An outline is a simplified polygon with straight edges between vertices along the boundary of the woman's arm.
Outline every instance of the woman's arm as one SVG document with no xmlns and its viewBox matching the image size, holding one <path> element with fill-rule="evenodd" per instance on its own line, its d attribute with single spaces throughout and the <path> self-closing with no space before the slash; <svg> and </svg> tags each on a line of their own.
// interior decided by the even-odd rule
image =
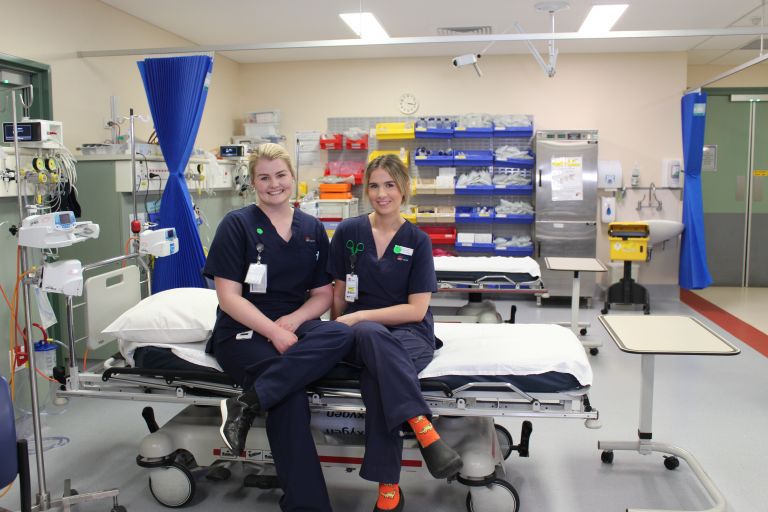
<svg viewBox="0 0 768 512">
<path fill-rule="evenodd" d="M 345 293 L 345 289 L 346 283 L 341 280 L 337 279 L 334 281 L 333 292 L 333 300 L 331 308 L 331 318 L 334 320 L 341 316 L 346 308 Z"/>
<path fill-rule="evenodd" d="M 408 295 L 408 303 L 391 306 L 383 308 L 359 311 L 345 315 L 338 316 L 336 320 L 351 326 L 362 321 L 370 321 L 377 322 L 386 326 L 394 326 L 409 323 L 414 323 L 422 321 L 427 312 L 431 296 L 430 292 L 416 293 Z"/>
<path fill-rule="evenodd" d="M 297 310 L 276 320 L 276 324 L 294 333 L 298 327 L 303 323 L 309 320 L 318 318 L 330 308 L 332 301 L 332 286 L 329 284 L 310 290 L 308 300 Z"/>
<path fill-rule="evenodd" d="M 281 354 L 297 341 L 296 334 L 278 325 L 267 317 L 255 306 L 242 296 L 242 284 L 238 282 L 219 277 L 214 277 L 215 285 L 220 308 L 236 321 L 260 334 L 272 342 Z"/>
</svg>

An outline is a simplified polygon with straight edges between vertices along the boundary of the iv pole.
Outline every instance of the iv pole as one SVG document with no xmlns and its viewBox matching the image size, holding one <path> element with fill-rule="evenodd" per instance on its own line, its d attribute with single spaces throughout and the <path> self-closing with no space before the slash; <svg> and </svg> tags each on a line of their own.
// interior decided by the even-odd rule
<svg viewBox="0 0 768 512">
<path fill-rule="evenodd" d="M 51 496 L 46 486 L 46 480 L 44 462 L 37 381 L 35 373 L 36 366 L 34 346 L 31 340 L 32 332 L 32 325 L 29 293 L 30 283 L 30 278 L 27 274 L 23 279 L 22 296 L 24 302 L 25 316 L 25 323 L 29 369 L 28 374 L 29 378 L 37 475 L 38 479 L 38 486 L 37 503 L 31 507 L 33 511 L 45 511 L 60 506 L 66 511 L 70 511 L 70 506 L 77 503 L 113 497 L 113 503 L 112 512 L 125 512 L 125 507 L 118 505 L 117 496 L 120 491 L 116 489 L 71 495 L 70 480 L 64 480 L 64 492 L 62 498 L 51 501 Z M 10 96 L 12 107 L 13 141 L 15 156 L 15 173 L 17 189 L 17 197 L 19 209 L 19 228 L 24 220 L 27 206 L 25 191 L 25 185 L 21 179 L 21 161 L 19 147 L 17 119 L 16 97 L 17 91 L 29 90 L 29 99 L 28 104 L 21 93 L 19 99 L 25 110 L 31 109 L 34 99 L 33 86 L 29 84 L 10 89 Z M 28 273 L 29 256 L 27 247 L 21 246 L 20 257 L 21 268 Z M 70 358 L 74 357 L 74 353 L 70 353 Z M 74 340 L 70 340 L 71 347 Z"/>
</svg>

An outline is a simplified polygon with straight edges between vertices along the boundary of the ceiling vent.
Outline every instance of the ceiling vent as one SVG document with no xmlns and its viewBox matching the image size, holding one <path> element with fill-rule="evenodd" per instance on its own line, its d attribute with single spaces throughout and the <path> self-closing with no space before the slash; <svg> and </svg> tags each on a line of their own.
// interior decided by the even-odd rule
<svg viewBox="0 0 768 512">
<path fill-rule="evenodd" d="M 740 48 L 742 50 L 761 50 L 761 39 L 758 37 Z M 763 50 L 768 49 L 768 40 L 764 40 L 762 47 Z"/>
<path fill-rule="evenodd" d="M 466 26 L 464 27 L 440 27 L 436 29 L 439 36 L 452 36 L 475 35 L 487 35 L 492 34 L 492 26 Z"/>
</svg>

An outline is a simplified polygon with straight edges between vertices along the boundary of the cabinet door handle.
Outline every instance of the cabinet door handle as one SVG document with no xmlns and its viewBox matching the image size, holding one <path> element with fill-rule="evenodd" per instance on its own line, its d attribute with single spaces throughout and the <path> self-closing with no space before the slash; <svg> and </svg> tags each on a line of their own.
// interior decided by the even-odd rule
<svg viewBox="0 0 768 512">
<path fill-rule="evenodd" d="M 542 168 L 538 168 L 538 186 L 541 187 L 542 187 Z"/>
<path fill-rule="evenodd" d="M 539 240 L 537 243 L 537 258 L 541 258 L 541 243 Z"/>
</svg>

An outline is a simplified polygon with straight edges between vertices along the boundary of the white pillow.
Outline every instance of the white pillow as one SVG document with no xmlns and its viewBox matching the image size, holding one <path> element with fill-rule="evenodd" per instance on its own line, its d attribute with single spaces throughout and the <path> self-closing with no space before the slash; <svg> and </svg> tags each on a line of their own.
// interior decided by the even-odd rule
<svg viewBox="0 0 768 512">
<path fill-rule="evenodd" d="M 210 335 L 215 324 L 218 301 L 215 290 L 199 288 L 177 288 L 160 292 L 144 299 L 124 313 L 102 331 L 103 334 L 127 341 L 150 343 L 188 343 L 206 340 Z"/>
</svg>

